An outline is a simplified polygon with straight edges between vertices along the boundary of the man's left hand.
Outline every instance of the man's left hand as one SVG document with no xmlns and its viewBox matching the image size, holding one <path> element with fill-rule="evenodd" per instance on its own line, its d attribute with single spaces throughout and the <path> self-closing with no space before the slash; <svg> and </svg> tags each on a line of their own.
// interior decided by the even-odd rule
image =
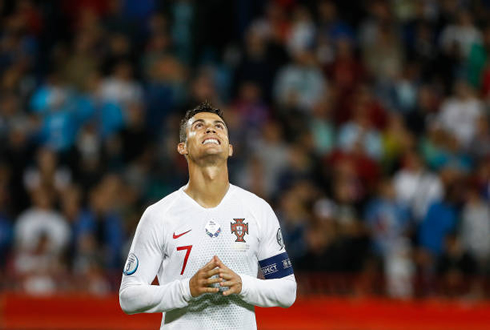
<svg viewBox="0 0 490 330">
<path fill-rule="evenodd" d="M 214 257 L 217 259 L 217 263 L 219 268 L 219 277 L 223 279 L 223 282 L 219 282 L 221 287 L 228 287 L 229 289 L 223 292 L 223 296 L 227 296 L 231 294 L 237 294 L 241 293 L 242 289 L 242 281 L 241 277 L 232 270 L 225 265 L 218 257 Z"/>
</svg>

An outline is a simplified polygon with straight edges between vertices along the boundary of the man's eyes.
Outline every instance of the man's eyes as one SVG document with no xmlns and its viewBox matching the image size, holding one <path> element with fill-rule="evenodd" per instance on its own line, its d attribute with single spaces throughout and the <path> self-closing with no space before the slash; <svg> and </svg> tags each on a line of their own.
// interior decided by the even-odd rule
<svg viewBox="0 0 490 330">
<path fill-rule="evenodd" d="M 199 129 L 205 126 L 204 125 L 203 123 L 196 123 L 194 126 L 195 129 Z M 222 124 L 216 124 L 215 127 L 222 130 L 224 129 L 224 125 Z"/>
</svg>

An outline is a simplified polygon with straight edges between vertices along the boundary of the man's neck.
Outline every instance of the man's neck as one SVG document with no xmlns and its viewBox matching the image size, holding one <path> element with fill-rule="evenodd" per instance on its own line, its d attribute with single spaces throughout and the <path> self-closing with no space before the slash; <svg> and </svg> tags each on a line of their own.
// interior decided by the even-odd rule
<svg viewBox="0 0 490 330">
<path fill-rule="evenodd" d="M 223 165 L 201 167 L 194 164 L 189 164 L 189 183 L 183 190 L 200 205 L 205 208 L 212 208 L 218 206 L 226 194 L 229 188 L 228 170 L 225 162 Z"/>
</svg>

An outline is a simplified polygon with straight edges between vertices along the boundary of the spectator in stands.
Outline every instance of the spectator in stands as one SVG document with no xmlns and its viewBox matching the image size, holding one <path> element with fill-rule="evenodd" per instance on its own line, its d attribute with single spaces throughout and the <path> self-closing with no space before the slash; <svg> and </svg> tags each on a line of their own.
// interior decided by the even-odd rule
<svg viewBox="0 0 490 330">
<path fill-rule="evenodd" d="M 151 63 L 144 63 L 149 67 L 146 76 L 148 83 L 145 89 L 145 97 L 147 106 L 146 109 L 146 121 L 145 126 L 149 128 L 153 134 L 157 135 L 160 131 L 166 118 L 170 115 L 174 108 L 182 106 L 187 95 L 186 84 L 186 79 L 188 74 L 187 69 L 178 58 L 169 55 L 165 55 L 152 60 Z"/>
<path fill-rule="evenodd" d="M 96 33 L 91 33 L 91 31 L 81 31 L 75 38 L 73 45 L 73 52 L 64 65 L 62 72 L 63 77 L 71 86 L 75 87 L 79 90 L 83 90 L 92 72 L 96 71 L 99 66 L 99 59 L 96 52 L 97 37 Z"/>
<path fill-rule="evenodd" d="M 74 102 L 74 96 L 68 85 L 61 78 L 58 73 L 53 73 L 48 78 L 45 84 L 36 90 L 32 98 L 31 103 L 32 110 L 38 117 L 40 121 L 39 131 L 37 132 L 38 138 L 38 142 L 42 145 L 48 146 L 58 152 L 66 152 L 72 147 L 75 140 L 78 129 L 77 116 L 76 108 Z"/>
<path fill-rule="evenodd" d="M 321 100 L 327 89 L 327 83 L 321 71 L 317 65 L 314 55 L 310 50 L 304 50 L 294 54 L 294 62 L 286 66 L 278 72 L 274 85 L 274 93 L 275 101 L 279 104 L 291 108 L 296 107 L 306 112 L 310 112 L 314 104 Z"/>
<path fill-rule="evenodd" d="M 14 93 L 4 93 L 0 100 L 0 140 L 8 144 L 7 140 L 10 133 L 17 127 L 28 127 L 31 125 L 28 117 L 22 110 L 21 105 L 21 101 L 18 96 Z"/>
<path fill-rule="evenodd" d="M 335 240 L 334 248 L 335 248 L 336 259 L 334 265 L 334 270 L 349 274 L 362 272 L 365 268 L 369 254 L 369 237 L 361 220 L 359 207 L 360 203 L 358 192 L 355 191 L 355 183 L 340 177 L 334 181 L 333 185 L 334 197 L 336 204 L 334 217 L 338 228 L 338 234 Z"/>
<path fill-rule="evenodd" d="M 32 251 L 39 247 L 41 238 L 45 240 L 46 248 L 48 251 L 58 255 L 62 255 L 67 247 L 70 239 L 70 232 L 67 220 L 58 212 L 54 210 L 55 196 L 51 190 L 43 186 L 39 186 L 31 191 L 32 207 L 21 214 L 16 221 L 14 229 L 16 247 L 16 251 Z"/>
<path fill-rule="evenodd" d="M 284 45 L 280 43 L 277 44 L 278 51 L 274 52 L 274 47 L 270 45 L 274 41 L 270 41 L 269 33 L 261 30 L 258 23 L 251 26 L 246 33 L 243 48 L 240 53 L 241 55 L 238 61 L 235 71 L 235 88 L 239 87 L 240 83 L 247 81 L 253 82 L 258 85 L 263 93 L 265 100 L 270 101 L 272 97 L 272 90 L 273 80 L 277 71 L 287 60 L 287 54 Z"/>
<path fill-rule="evenodd" d="M 429 206 L 427 213 L 420 225 L 418 235 L 418 240 L 421 248 L 422 248 L 429 252 L 432 256 L 436 257 L 440 256 L 444 249 L 445 239 L 447 235 L 456 229 L 458 212 L 457 214 L 457 207 L 461 197 L 461 185 L 457 182 L 452 182 L 445 190 L 444 198 L 440 201 L 436 201 Z"/>
<path fill-rule="evenodd" d="M 24 177 L 23 179 L 25 188 L 29 191 L 33 191 L 41 187 L 49 188 L 52 192 L 61 194 L 70 184 L 72 180 L 72 174 L 69 168 L 65 166 L 60 166 L 59 163 L 57 154 L 52 150 L 46 147 L 38 149 L 35 166 L 29 167 L 25 170 Z"/>
<path fill-rule="evenodd" d="M 375 253 L 382 258 L 388 257 L 392 254 L 392 250 L 396 249 L 399 242 L 402 238 L 408 235 L 412 225 L 407 207 L 397 201 L 392 179 L 384 178 L 379 184 L 377 196 L 371 200 L 366 209 L 365 219 L 373 244 L 373 249 Z"/>
<path fill-rule="evenodd" d="M 264 188 L 266 196 L 272 196 L 276 193 L 278 177 L 287 166 L 288 158 L 288 146 L 283 140 L 283 132 L 280 123 L 272 120 L 266 124 L 262 132 L 262 136 L 252 143 L 252 153 L 261 164 L 263 171 Z"/>
<path fill-rule="evenodd" d="M 469 172 L 473 167 L 473 160 L 461 147 L 459 142 L 456 137 L 445 130 L 435 126 L 429 129 L 425 137 L 421 139 L 421 153 L 425 161 L 431 169 L 438 171 L 449 167 L 459 170 L 457 171 Z"/>
<path fill-rule="evenodd" d="M 333 46 L 335 55 L 333 61 L 327 64 L 324 68 L 324 70 L 327 76 L 332 83 L 331 91 L 340 98 L 345 98 L 350 96 L 355 90 L 357 86 L 365 80 L 366 76 L 365 68 L 362 63 L 357 57 L 355 53 L 355 47 L 353 43 L 353 40 L 342 34 L 336 38 L 336 42 Z"/>
<path fill-rule="evenodd" d="M 315 154 L 320 157 L 325 156 L 335 148 L 335 129 L 331 119 L 333 109 L 330 99 L 324 98 L 313 106 L 312 116 L 308 121 L 308 126 L 313 138 L 314 148 Z"/>
<path fill-rule="evenodd" d="M 398 166 L 402 155 L 415 146 L 415 139 L 411 132 L 407 128 L 401 115 L 396 113 L 391 113 L 389 116 L 387 127 L 382 133 L 382 140 L 384 152 L 382 160 L 382 164 L 385 170 L 390 171 Z"/>
<path fill-rule="evenodd" d="M 457 296 L 469 292 L 475 280 L 471 277 L 476 273 L 476 264 L 473 258 L 463 247 L 458 237 L 455 233 L 448 233 L 444 240 L 444 250 L 437 260 L 437 272 L 442 280 L 442 293 L 451 296 Z"/>
<path fill-rule="evenodd" d="M 42 232 L 30 250 L 21 250 L 16 253 L 14 264 L 15 271 L 20 280 L 20 289 L 24 292 L 31 295 L 52 295 L 62 288 L 61 283 L 57 280 L 62 270 L 62 264 L 59 255 L 50 248 L 52 241 L 47 233 Z"/>
<path fill-rule="evenodd" d="M 141 102 L 143 97 L 143 90 L 139 82 L 134 79 L 133 67 L 131 63 L 125 60 L 120 61 L 115 63 L 110 76 L 102 81 L 99 91 L 100 98 L 104 101 L 114 102 L 120 106 L 123 110 L 124 114 L 127 107 L 132 102 Z"/>
<path fill-rule="evenodd" d="M 257 136 L 268 120 L 270 116 L 270 110 L 263 100 L 262 91 L 259 85 L 251 81 L 244 81 L 239 87 L 237 100 L 234 102 L 233 106 L 237 112 L 241 125 L 245 124 L 248 129 L 247 131 L 248 139 L 250 140 Z"/>
<path fill-rule="evenodd" d="M 466 194 L 466 202 L 461 215 L 460 236 L 461 244 L 464 250 L 468 252 L 478 265 L 479 272 L 483 274 L 490 271 L 490 240 L 488 239 L 490 236 L 490 207 L 482 198 L 477 188 L 475 187 L 469 187 Z"/>
<path fill-rule="evenodd" d="M 15 239 L 14 266 L 14 271 L 20 278 L 21 289 L 31 294 L 52 294 L 61 288 L 55 277 L 62 271 L 63 267 L 61 260 L 68 246 L 70 238 L 70 231 L 68 222 L 63 216 L 53 209 L 54 196 L 52 191 L 41 186 L 35 189 L 31 192 L 33 207 L 22 213 L 16 221 L 14 228 Z"/>
<path fill-rule="evenodd" d="M 287 40 L 287 48 L 289 52 L 293 57 L 298 54 L 303 52 L 309 49 L 313 46 L 316 32 L 316 27 L 312 19 L 311 14 L 307 8 L 301 5 L 295 6 L 292 15 L 292 22 Z"/>
<path fill-rule="evenodd" d="M 462 148 L 466 149 L 473 139 L 477 131 L 477 124 L 478 120 L 481 120 L 483 113 L 481 101 L 475 97 L 474 93 L 470 86 L 465 81 L 459 81 L 455 84 L 454 91 L 454 96 L 448 99 L 442 104 L 438 119 L 441 126 L 456 137 Z"/>
<path fill-rule="evenodd" d="M 340 127 L 338 135 L 338 145 L 341 150 L 345 152 L 353 151 L 355 145 L 359 144 L 365 151 L 368 156 L 378 161 L 382 158 L 383 154 L 382 142 L 380 134 L 375 128 L 365 108 L 359 107 L 354 110 L 353 119 Z"/>
<path fill-rule="evenodd" d="M 335 43 L 340 39 L 347 39 L 352 42 L 355 38 L 355 35 L 352 27 L 338 16 L 338 11 L 334 2 L 329 0 L 323 0 L 318 2 L 317 8 L 319 17 L 319 33 L 325 34 L 325 37 L 331 40 Z"/>
<path fill-rule="evenodd" d="M 393 79 L 401 74 L 404 58 L 404 53 L 403 46 L 399 40 L 398 31 L 388 24 L 384 23 L 379 26 L 375 35 L 375 38 L 373 42 L 365 45 L 364 54 L 364 64 L 369 72 L 378 82 L 383 83 L 393 81 Z"/>
<path fill-rule="evenodd" d="M 334 202 L 325 197 L 321 197 L 314 202 L 313 209 L 313 214 L 305 235 L 307 245 L 307 253 L 297 262 L 296 267 L 304 270 L 313 271 L 330 271 L 337 270 L 338 256 L 336 253 L 335 244 L 338 237 L 338 227 L 334 217 L 336 206 Z"/>
<path fill-rule="evenodd" d="M 290 188 L 286 193 L 281 195 L 281 197 L 277 214 L 281 224 L 282 232 L 285 243 L 292 247 L 291 250 L 294 251 L 290 257 L 293 264 L 297 262 L 306 254 L 307 250 L 305 236 L 308 225 L 309 214 L 303 199 L 301 195 L 300 186 L 298 185 Z"/>
<path fill-rule="evenodd" d="M 413 151 L 408 151 L 403 158 L 403 167 L 394 175 L 394 182 L 397 199 L 402 203 L 409 207 L 412 217 L 418 222 L 423 220 L 430 205 L 434 202 L 442 198 L 444 191 L 442 183 L 439 177 L 435 174 L 425 169 L 419 155 Z"/>
<path fill-rule="evenodd" d="M 438 100 L 436 92 L 431 86 L 427 85 L 419 86 L 417 98 L 417 102 L 414 110 L 406 114 L 405 115 L 405 121 L 408 129 L 413 133 L 420 136 L 424 134 L 426 130 L 430 129 L 434 121 L 437 110 Z"/>
<path fill-rule="evenodd" d="M 490 116 L 483 115 L 476 123 L 476 132 L 469 146 L 469 156 L 473 157 L 477 160 L 483 160 L 490 157 Z"/>
<path fill-rule="evenodd" d="M 107 269 L 114 270 L 121 266 L 121 253 L 120 249 L 124 240 L 124 233 L 121 218 L 115 210 L 115 194 L 120 192 L 114 191 L 117 178 L 113 176 L 107 175 L 99 185 L 92 189 L 89 198 L 89 207 L 81 213 L 74 224 L 75 256 L 76 264 L 80 262 L 79 259 L 83 259 L 87 253 L 96 255 L 96 260 L 100 260 L 101 264 Z"/>
<path fill-rule="evenodd" d="M 482 33 L 475 27 L 472 14 L 466 10 L 461 10 L 457 16 L 457 21 L 452 24 L 448 24 L 442 31 L 440 37 L 440 44 L 443 52 L 447 52 L 454 45 L 461 50 L 462 55 L 466 58 L 469 54 L 473 44 L 482 42 Z"/>
</svg>

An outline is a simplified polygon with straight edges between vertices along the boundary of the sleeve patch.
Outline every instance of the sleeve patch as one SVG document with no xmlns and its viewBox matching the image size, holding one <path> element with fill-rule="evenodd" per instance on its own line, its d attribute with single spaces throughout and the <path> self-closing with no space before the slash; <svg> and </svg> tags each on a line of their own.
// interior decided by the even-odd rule
<svg viewBox="0 0 490 330">
<path fill-rule="evenodd" d="M 265 279 L 269 279 L 282 278 L 287 276 L 293 274 L 293 270 L 291 262 L 286 251 L 282 253 L 277 255 L 260 261 L 258 261 Z"/>
<path fill-rule="evenodd" d="M 280 250 L 284 249 L 285 246 L 284 241 L 281 230 L 281 228 L 280 227 L 277 231 L 276 235 L 276 239 L 279 246 L 280 246 Z"/>
<path fill-rule="evenodd" d="M 131 275 L 135 273 L 138 268 L 139 264 L 139 261 L 137 257 L 134 253 L 130 253 L 127 260 L 123 271 L 124 275 L 130 276 Z"/>
</svg>

